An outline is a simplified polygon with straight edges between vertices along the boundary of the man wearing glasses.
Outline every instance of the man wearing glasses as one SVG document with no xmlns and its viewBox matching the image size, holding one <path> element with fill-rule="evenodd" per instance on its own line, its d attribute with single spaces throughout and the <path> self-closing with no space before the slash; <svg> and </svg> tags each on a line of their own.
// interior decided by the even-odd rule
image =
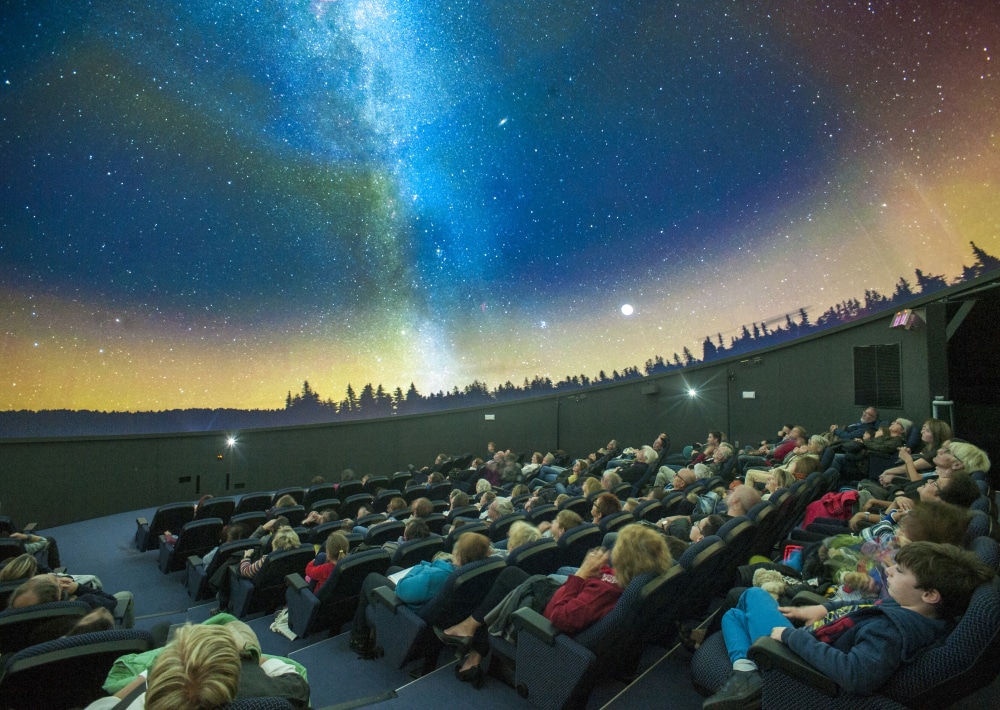
<svg viewBox="0 0 1000 710">
<path fill-rule="evenodd" d="M 866 431 L 873 434 L 877 427 L 878 411 L 875 407 L 869 406 L 863 412 L 860 421 L 841 428 L 836 423 L 829 428 L 831 442 L 838 439 L 852 440 L 858 438 L 862 438 Z"/>
</svg>

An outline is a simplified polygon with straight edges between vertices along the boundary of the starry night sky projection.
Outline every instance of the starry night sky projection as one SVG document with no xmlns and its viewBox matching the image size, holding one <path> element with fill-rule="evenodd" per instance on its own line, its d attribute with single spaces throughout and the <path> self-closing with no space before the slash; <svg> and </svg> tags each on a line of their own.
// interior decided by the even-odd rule
<svg viewBox="0 0 1000 710">
<path fill-rule="evenodd" d="M 993 254 L 1000 252 L 1000 88 L 995 67 L 1000 15 L 997 2 L 685 1 L 578 2 L 367 0 L 124 3 L 32 0 L 4 3 L 0 22 L 0 409 L 151 410 L 194 407 L 280 408 L 305 379 L 325 398 L 342 399 L 346 385 L 416 386 L 424 395 L 479 380 L 489 384 L 621 369 L 690 347 L 698 357 L 706 334 L 736 335 L 743 324 L 778 318 L 805 306 L 812 316 L 871 287 L 887 294 L 916 268 L 953 279 L 971 259 L 970 240 Z"/>
</svg>

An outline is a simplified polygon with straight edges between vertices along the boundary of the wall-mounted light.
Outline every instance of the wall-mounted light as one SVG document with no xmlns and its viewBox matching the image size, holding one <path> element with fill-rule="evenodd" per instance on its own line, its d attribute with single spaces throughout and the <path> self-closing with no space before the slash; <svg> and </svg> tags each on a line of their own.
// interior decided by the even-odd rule
<svg viewBox="0 0 1000 710">
<path fill-rule="evenodd" d="M 233 436 L 229 436 L 228 438 L 227 436 L 226 444 L 229 448 L 233 448 L 236 444 L 237 443 L 237 439 Z"/>
<path fill-rule="evenodd" d="M 696 389 L 692 388 L 688 388 L 688 393 L 689 397 L 693 398 L 697 397 L 698 393 Z"/>
</svg>

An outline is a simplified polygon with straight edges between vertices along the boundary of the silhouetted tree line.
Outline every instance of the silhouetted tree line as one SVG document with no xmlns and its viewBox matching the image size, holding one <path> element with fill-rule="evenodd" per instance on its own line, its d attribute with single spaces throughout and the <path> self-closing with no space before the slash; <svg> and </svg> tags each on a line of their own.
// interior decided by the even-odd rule
<svg viewBox="0 0 1000 710">
<path fill-rule="evenodd" d="M 580 373 L 556 382 L 547 376 L 526 377 L 520 387 L 509 381 L 492 388 L 477 379 L 464 387 L 422 395 L 412 382 L 405 392 L 398 386 L 390 393 L 381 385 L 364 384 L 359 394 L 349 383 L 342 400 L 323 399 L 306 380 L 297 394 L 287 393 L 284 410 L 193 409 L 135 413 L 59 410 L 0 412 L 0 437 L 16 437 L 116 435 L 262 428 L 405 415 L 508 401 L 636 379 L 771 346 L 884 311 L 901 307 L 910 300 L 1000 270 L 1000 260 L 970 242 L 975 260 L 950 284 L 943 275 L 926 274 L 916 268 L 913 283 L 901 276 L 891 296 L 866 288 L 862 301 L 854 297 L 835 304 L 811 321 L 805 307 L 787 315 L 779 326 L 765 322 L 746 324 L 726 343 L 721 333 L 705 337 L 700 361 L 687 346 L 667 360 L 659 354 L 646 361 L 643 371 L 634 366 L 608 374 L 602 369 L 595 378 Z"/>
</svg>

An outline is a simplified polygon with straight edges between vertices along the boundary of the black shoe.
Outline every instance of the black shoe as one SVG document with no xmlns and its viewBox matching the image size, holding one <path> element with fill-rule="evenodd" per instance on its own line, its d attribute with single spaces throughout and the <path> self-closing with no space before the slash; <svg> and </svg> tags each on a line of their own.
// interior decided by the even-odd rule
<svg viewBox="0 0 1000 710">
<path fill-rule="evenodd" d="M 374 639 L 370 633 L 360 634 L 356 634 L 352 633 L 349 639 L 349 648 L 357 653 L 359 658 L 363 660 L 371 660 L 377 658 L 381 655 L 375 643 Z"/>
<path fill-rule="evenodd" d="M 461 650 L 467 650 L 473 641 L 473 636 L 456 636 L 447 634 L 438 627 L 433 627 L 433 631 L 439 640 L 446 645 L 458 647 Z"/>
<path fill-rule="evenodd" d="M 470 682 L 474 688 L 478 689 L 482 686 L 484 673 L 481 666 L 477 664 L 465 670 L 460 670 L 460 665 L 456 665 L 455 670 L 456 676 L 460 682 Z"/>
<path fill-rule="evenodd" d="M 761 707 L 762 687 L 762 679 L 759 671 L 733 671 L 727 680 L 717 692 L 703 702 L 703 710 L 750 710 Z"/>
</svg>

